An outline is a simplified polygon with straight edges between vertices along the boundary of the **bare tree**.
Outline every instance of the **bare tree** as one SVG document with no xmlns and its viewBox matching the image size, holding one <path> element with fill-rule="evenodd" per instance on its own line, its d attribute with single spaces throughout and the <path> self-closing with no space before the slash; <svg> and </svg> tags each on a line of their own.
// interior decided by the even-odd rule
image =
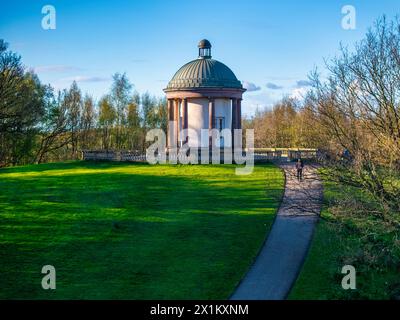
<svg viewBox="0 0 400 320">
<path fill-rule="evenodd" d="M 386 211 L 390 209 L 400 210 L 400 187 L 394 182 L 399 178 L 400 162 L 400 111 L 399 107 L 400 99 L 400 25 L 398 21 L 388 22 L 384 17 L 376 22 L 373 28 L 368 31 L 366 38 L 357 44 L 353 53 L 342 47 L 340 55 L 327 64 L 330 74 L 327 82 L 322 82 L 317 72 L 312 73 L 313 90 L 309 97 L 316 113 L 321 118 L 321 123 L 331 138 L 331 152 L 331 157 L 336 161 L 334 173 L 337 179 L 343 182 L 366 189 L 377 199 L 381 202 Z"/>
<path fill-rule="evenodd" d="M 46 114 L 40 126 L 40 143 L 36 153 L 36 163 L 40 163 L 44 161 L 47 155 L 61 149 L 70 143 L 71 143 L 71 134 L 69 129 L 67 110 L 64 98 L 65 94 L 65 90 L 64 92 L 59 92 L 57 98 L 51 97 L 48 102 L 46 108 Z"/>
</svg>

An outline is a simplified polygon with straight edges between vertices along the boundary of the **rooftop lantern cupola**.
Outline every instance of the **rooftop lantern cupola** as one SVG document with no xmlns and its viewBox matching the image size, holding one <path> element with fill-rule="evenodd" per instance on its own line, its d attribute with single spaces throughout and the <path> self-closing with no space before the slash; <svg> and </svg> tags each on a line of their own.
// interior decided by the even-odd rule
<svg viewBox="0 0 400 320">
<path fill-rule="evenodd" d="M 202 59 L 210 59 L 211 57 L 211 44 L 208 40 L 204 39 L 200 41 L 198 45 L 199 51 L 199 58 Z"/>
</svg>

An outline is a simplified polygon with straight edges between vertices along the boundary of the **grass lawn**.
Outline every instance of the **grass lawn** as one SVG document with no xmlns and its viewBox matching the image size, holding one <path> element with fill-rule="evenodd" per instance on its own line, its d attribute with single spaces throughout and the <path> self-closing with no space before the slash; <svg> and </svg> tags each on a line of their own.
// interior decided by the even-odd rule
<svg viewBox="0 0 400 320">
<path fill-rule="evenodd" d="M 237 176 L 233 165 L 209 166 L 182 166 L 112 163 L 67 162 L 0 169 L 0 299 L 225 299 L 229 296 L 254 259 L 272 223 L 283 189 L 283 174 L 274 165 L 255 166 L 253 175 Z M 53 265 L 57 272 L 57 290 L 43 290 L 41 286 L 41 270 L 43 265 Z"/>
<path fill-rule="evenodd" d="M 321 219 L 317 227 L 312 245 L 302 271 L 288 299 L 387 299 L 400 298 L 400 230 L 396 226 L 368 213 L 378 209 L 374 201 L 357 189 L 342 186 L 329 182 L 324 182 L 324 206 Z M 340 273 L 343 265 L 353 265 L 356 269 L 357 290 L 343 290 L 341 286 L 342 279 L 345 275 Z M 400 221 L 399 213 L 393 213 L 391 219 Z"/>
</svg>

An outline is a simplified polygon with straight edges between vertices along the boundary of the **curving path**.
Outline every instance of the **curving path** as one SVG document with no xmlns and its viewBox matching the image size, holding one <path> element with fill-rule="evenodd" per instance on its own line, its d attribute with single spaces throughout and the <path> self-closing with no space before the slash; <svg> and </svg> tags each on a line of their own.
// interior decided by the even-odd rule
<svg viewBox="0 0 400 320">
<path fill-rule="evenodd" d="M 320 213 L 322 198 L 322 184 L 316 172 L 316 168 L 306 164 L 303 181 L 297 181 L 294 163 L 281 163 L 280 167 L 284 170 L 286 178 L 284 197 L 268 237 L 255 261 L 232 295 L 230 300 L 281 300 L 286 298 L 300 271 L 312 239 L 314 229 Z"/>
</svg>

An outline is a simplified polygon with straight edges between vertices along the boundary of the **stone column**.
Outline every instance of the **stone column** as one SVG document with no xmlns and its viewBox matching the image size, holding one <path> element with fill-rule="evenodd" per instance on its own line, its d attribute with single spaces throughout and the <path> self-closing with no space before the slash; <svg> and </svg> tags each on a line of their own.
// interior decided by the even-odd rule
<svg viewBox="0 0 400 320">
<path fill-rule="evenodd" d="M 170 123 L 174 121 L 174 114 L 173 101 L 172 99 L 168 99 L 167 104 L 167 113 L 168 125 L 167 132 L 168 130 L 167 139 L 167 147 L 169 148 L 173 146 L 174 132 L 174 126 L 173 122 L 171 127 Z"/>
<path fill-rule="evenodd" d="M 242 121 L 241 112 L 241 103 L 242 99 L 237 99 L 237 118 L 236 116 L 237 122 L 237 129 L 241 129 L 242 128 L 241 119 Z"/>
<path fill-rule="evenodd" d="M 183 98 L 185 99 L 182 99 L 182 112 L 183 124 L 182 129 L 188 129 L 188 103 L 187 98 Z M 187 136 L 184 142 L 185 143 L 189 142 L 188 141 L 188 137 Z"/>
<path fill-rule="evenodd" d="M 175 137 L 176 146 L 179 147 L 179 116 L 180 118 L 179 111 L 179 99 L 175 99 L 174 102 L 175 105 L 174 110 L 174 117 L 175 135 L 174 139 Z"/>
<path fill-rule="evenodd" d="M 232 111 L 231 126 L 232 142 L 231 147 L 234 148 L 234 129 L 238 128 L 237 127 L 237 99 L 233 98 L 235 99 L 231 99 L 232 101 Z"/>
<path fill-rule="evenodd" d="M 215 100 L 210 98 L 209 101 L 209 147 L 212 148 L 213 144 L 212 138 L 212 134 L 211 130 L 214 129 L 215 119 Z"/>
</svg>

